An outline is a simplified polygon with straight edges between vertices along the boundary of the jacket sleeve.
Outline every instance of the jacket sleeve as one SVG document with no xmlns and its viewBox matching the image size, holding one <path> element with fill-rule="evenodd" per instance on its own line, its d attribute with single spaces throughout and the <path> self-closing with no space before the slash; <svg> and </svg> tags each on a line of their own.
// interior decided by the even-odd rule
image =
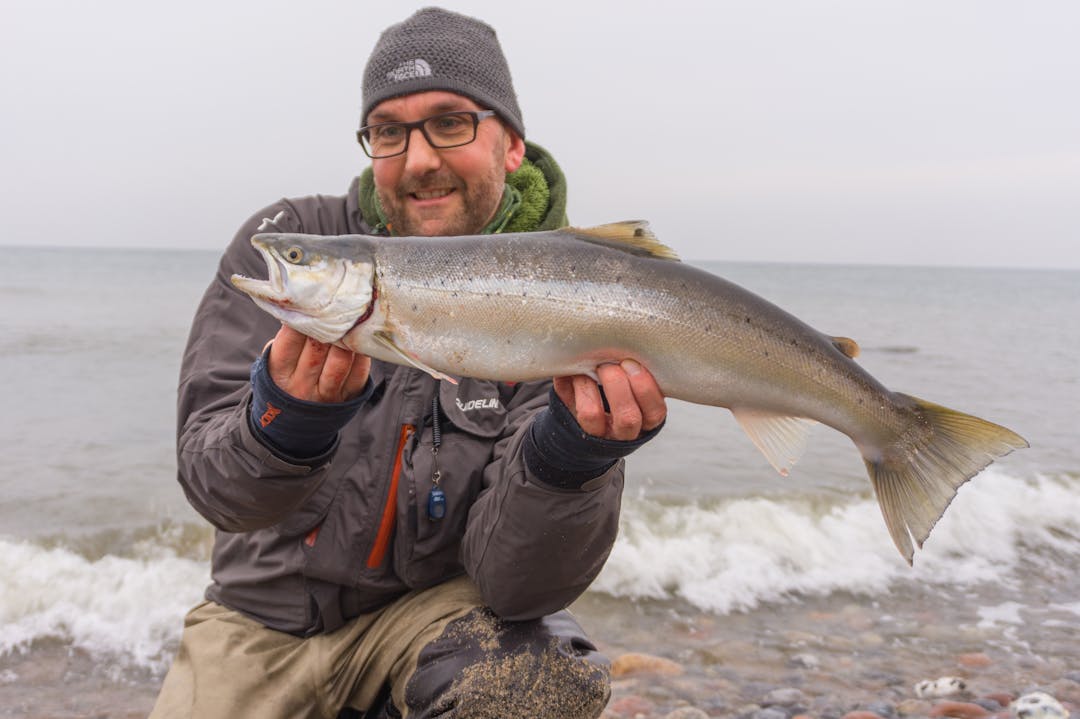
<svg viewBox="0 0 1080 719">
<path fill-rule="evenodd" d="M 178 392 L 178 431 L 177 448 L 178 478 L 191 505 L 217 528 L 234 533 L 275 525 L 311 495 L 325 477 L 325 468 L 287 462 L 255 438 L 249 423 L 251 392 L 250 370 L 253 362 L 281 324 L 231 285 L 230 278 L 235 272 L 253 277 L 266 277 L 265 264 L 249 241 L 266 218 L 277 221 L 272 228 L 283 231 L 300 231 L 294 208 L 282 201 L 256 214 L 241 228 L 220 261 L 218 269 L 195 314 L 181 368 Z"/>
<path fill-rule="evenodd" d="M 477 585 L 486 604 L 506 620 L 533 619 L 565 608 L 584 592 L 599 573 L 610 552 L 617 534 L 624 472 L 624 460 L 615 461 L 605 472 L 575 489 L 560 489 L 533 475 L 524 459 L 524 441 L 538 412 L 548 405 L 548 384 L 536 385 L 522 385 L 508 409 L 510 417 L 507 433 L 496 446 L 493 459 L 485 471 L 485 489 L 470 511 L 463 548 L 466 569 Z"/>
</svg>

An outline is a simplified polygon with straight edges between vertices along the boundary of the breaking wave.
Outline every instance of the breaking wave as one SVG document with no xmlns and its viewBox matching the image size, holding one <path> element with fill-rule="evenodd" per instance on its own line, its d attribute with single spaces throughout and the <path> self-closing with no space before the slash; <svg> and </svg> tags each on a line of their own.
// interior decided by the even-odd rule
<svg viewBox="0 0 1080 719">
<path fill-rule="evenodd" d="M 629 497 L 625 500 L 620 534 L 608 563 L 591 590 L 629 601 L 637 599 L 678 600 L 717 614 L 750 610 L 767 603 L 842 592 L 878 597 L 907 581 L 966 588 L 984 582 L 1022 584 L 1025 572 L 1060 572 L 1080 558 L 1080 476 L 1040 477 L 1025 481 L 992 469 L 964 487 L 922 551 L 916 554 L 914 569 L 908 567 L 893 546 L 875 501 L 864 497 L 838 504 L 827 499 L 730 498 L 690 504 Z M 5 558 L 5 576 L 0 588 L 0 654 L 30 650 L 36 640 L 57 640 L 120 664 L 138 666 L 159 674 L 166 669 L 177 644 L 185 613 L 200 600 L 210 574 L 205 556 L 209 530 L 203 526 L 185 525 L 144 530 L 119 557 L 117 541 L 85 540 L 81 546 L 54 546 L 0 538 L 0 552 Z"/>
<path fill-rule="evenodd" d="M 865 498 L 838 505 L 804 499 L 749 498 L 718 500 L 707 505 L 668 505 L 647 499 L 629 500 L 624 505 L 620 535 L 608 563 L 592 588 L 620 598 L 683 599 L 699 609 L 719 613 L 750 610 L 762 604 L 807 595 L 821 596 L 840 591 L 872 596 L 891 591 L 898 583 L 911 582 L 968 587 L 983 582 L 1019 584 L 1027 573 L 1060 571 L 1061 556 L 1080 556 L 1080 477 L 1040 477 L 1027 482 L 992 468 L 963 487 L 921 551 L 916 552 L 914 568 L 908 567 L 892 543 L 875 499 Z"/>
</svg>

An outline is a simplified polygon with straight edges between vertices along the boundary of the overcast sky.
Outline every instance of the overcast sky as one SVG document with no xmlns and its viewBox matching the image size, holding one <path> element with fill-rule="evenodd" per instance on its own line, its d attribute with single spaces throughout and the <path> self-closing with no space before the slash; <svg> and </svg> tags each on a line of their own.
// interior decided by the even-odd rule
<svg viewBox="0 0 1080 719">
<path fill-rule="evenodd" d="M 521 2 L 478 0 L 442 4 L 493 24 L 508 56 L 530 139 L 552 150 L 569 177 L 571 220 L 579 226 L 640 217 L 651 221 L 659 237 L 688 259 L 1080 268 L 1080 2 L 1027 0 L 749 0 L 708 2 Z M 223 248 L 245 217 L 282 196 L 342 193 L 367 162 L 355 141 L 365 60 L 381 30 L 428 3 L 339 0 L 191 0 L 187 2 L 6 0 L 0 39 L 0 205 L 3 244 Z"/>
</svg>

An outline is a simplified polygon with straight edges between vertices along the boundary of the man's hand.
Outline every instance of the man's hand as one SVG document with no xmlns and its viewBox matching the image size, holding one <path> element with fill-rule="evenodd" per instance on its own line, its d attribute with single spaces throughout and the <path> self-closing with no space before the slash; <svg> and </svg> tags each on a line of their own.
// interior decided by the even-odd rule
<svg viewBox="0 0 1080 719">
<path fill-rule="evenodd" d="M 272 342 L 267 365 L 269 375 L 278 388 L 295 398 L 310 401 L 328 403 L 340 403 L 359 396 L 367 383 L 371 365 L 370 357 L 338 347 L 319 342 L 283 325 Z"/>
<path fill-rule="evenodd" d="M 619 364 L 603 364 L 596 369 L 610 409 L 605 411 L 598 384 L 588 376 L 582 375 L 553 378 L 554 390 L 586 433 L 600 438 L 629 441 L 637 439 L 640 435 L 661 425 L 666 418 L 667 410 L 664 396 L 652 375 L 638 363 L 632 360 L 625 360 Z"/>
</svg>

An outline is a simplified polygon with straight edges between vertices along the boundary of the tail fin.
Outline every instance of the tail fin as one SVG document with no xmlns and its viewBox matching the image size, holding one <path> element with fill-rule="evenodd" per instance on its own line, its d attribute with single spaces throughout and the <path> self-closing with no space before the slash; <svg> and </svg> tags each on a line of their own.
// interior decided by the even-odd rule
<svg viewBox="0 0 1080 719">
<path fill-rule="evenodd" d="M 910 565 L 913 559 L 912 537 L 920 548 L 962 484 L 1000 457 L 1029 444 L 1023 438 L 1005 427 L 901 393 L 900 397 L 913 403 L 916 424 L 912 431 L 904 434 L 893 446 L 885 448 L 879 460 L 865 459 L 872 483 L 893 541 Z"/>
</svg>

